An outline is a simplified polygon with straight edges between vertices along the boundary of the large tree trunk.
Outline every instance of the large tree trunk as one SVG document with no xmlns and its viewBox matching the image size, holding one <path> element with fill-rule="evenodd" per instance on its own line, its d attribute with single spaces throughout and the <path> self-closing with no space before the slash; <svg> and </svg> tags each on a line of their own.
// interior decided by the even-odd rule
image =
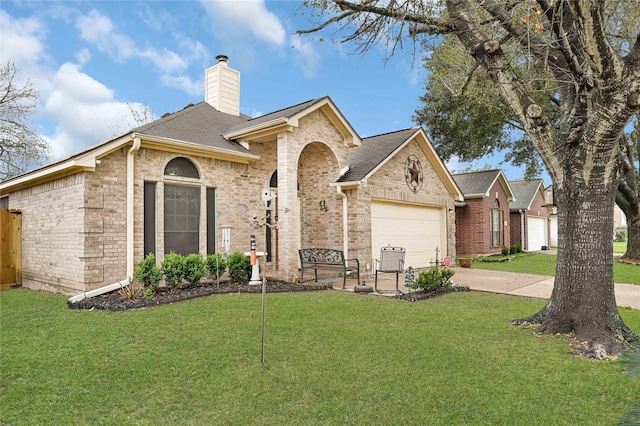
<svg viewBox="0 0 640 426">
<path fill-rule="evenodd" d="M 619 315 L 615 299 L 613 272 L 613 246 L 612 239 L 615 186 L 587 184 L 581 179 L 573 176 L 565 181 L 563 187 L 557 189 L 555 195 L 558 208 L 558 257 L 555 282 L 551 298 L 543 310 L 532 317 L 514 321 L 518 323 L 531 322 L 540 324 L 539 333 L 549 334 L 574 332 L 577 339 L 589 343 L 588 347 L 580 348 L 589 356 L 601 358 L 610 353 L 619 353 L 621 343 L 636 341 L 639 337 L 628 328 Z"/>
<path fill-rule="evenodd" d="M 640 260 L 640 212 L 636 209 L 630 209 L 624 212 L 627 219 L 627 248 L 623 258 L 638 260 Z"/>
</svg>

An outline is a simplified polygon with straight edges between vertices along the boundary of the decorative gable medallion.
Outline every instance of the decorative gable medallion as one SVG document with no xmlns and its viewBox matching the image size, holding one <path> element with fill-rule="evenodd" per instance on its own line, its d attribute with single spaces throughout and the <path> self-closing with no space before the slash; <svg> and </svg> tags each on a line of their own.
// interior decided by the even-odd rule
<svg viewBox="0 0 640 426">
<path fill-rule="evenodd" d="M 417 192 L 421 189 L 423 182 L 423 169 L 420 161 L 416 155 L 410 155 L 407 159 L 405 163 L 405 176 L 406 182 L 408 186 L 413 192 Z"/>
</svg>

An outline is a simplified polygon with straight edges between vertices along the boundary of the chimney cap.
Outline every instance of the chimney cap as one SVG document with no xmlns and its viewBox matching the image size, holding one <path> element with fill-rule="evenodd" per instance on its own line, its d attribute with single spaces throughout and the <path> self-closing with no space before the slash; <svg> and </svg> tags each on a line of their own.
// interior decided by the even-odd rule
<svg viewBox="0 0 640 426">
<path fill-rule="evenodd" d="M 218 63 L 223 62 L 228 62 L 228 56 L 224 55 L 218 55 L 217 54 L 216 59 Z"/>
</svg>

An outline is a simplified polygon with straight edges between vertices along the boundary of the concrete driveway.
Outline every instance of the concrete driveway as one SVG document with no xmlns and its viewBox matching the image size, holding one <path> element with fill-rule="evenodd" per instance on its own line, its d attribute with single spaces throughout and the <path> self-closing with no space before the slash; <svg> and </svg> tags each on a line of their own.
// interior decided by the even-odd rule
<svg viewBox="0 0 640 426">
<path fill-rule="evenodd" d="M 547 299 L 551 296 L 554 283 L 554 277 L 538 275 L 476 269 L 470 268 L 453 267 L 454 272 L 453 282 L 458 285 L 467 285 L 471 290 L 505 294 L 517 296 Z M 616 301 L 619 306 L 640 309 L 640 285 L 615 283 Z M 395 295 L 395 274 L 380 274 L 378 280 L 378 287 L 386 296 Z M 404 276 L 402 273 L 399 278 L 399 288 L 404 292 L 410 291 L 404 285 Z M 353 291 L 355 284 L 355 280 L 348 280 L 346 291 Z M 366 280 L 367 284 L 373 286 L 373 276 Z M 343 283 L 333 283 L 336 288 Z"/>
</svg>

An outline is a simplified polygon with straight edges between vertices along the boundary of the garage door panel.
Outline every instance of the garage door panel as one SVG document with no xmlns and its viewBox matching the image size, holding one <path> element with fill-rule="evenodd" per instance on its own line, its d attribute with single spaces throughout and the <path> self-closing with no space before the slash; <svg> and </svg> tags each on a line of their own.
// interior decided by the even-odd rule
<svg viewBox="0 0 640 426">
<path fill-rule="evenodd" d="M 547 222 L 546 218 L 542 217 L 537 217 L 527 216 L 527 243 L 528 241 L 527 250 L 532 251 L 540 250 L 544 246 L 548 245 L 547 242 Z"/>
<path fill-rule="evenodd" d="M 381 247 L 389 245 L 405 247 L 407 251 L 405 264 L 417 268 L 430 266 L 429 262 L 434 259 L 436 246 L 440 249 L 440 257 L 444 256 L 446 249 L 446 232 L 444 226 L 444 208 L 427 207 L 405 204 L 398 204 L 378 202 L 373 202 L 371 210 L 372 230 L 372 253 L 374 258 L 378 258 Z"/>
</svg>

